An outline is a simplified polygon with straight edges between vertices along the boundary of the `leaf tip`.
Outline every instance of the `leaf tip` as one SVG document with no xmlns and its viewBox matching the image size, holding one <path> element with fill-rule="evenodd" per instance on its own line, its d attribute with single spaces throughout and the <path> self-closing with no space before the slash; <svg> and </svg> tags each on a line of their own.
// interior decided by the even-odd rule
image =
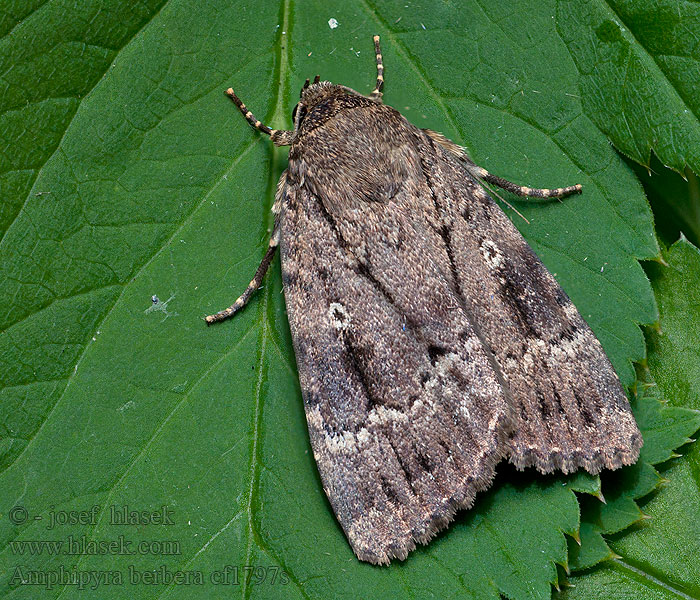
<svg viewBox="0 0 700 600">
<path fill-rule="evenodd" d="M 650 325 L 649 324 L 649 328 L 653 330 L 657 335 L 662 335 L 663 333 L 661 327 L 660 321 L 657 321 Z"/>
<path fill-rule="evenodd" d="M 658 263 L 665 267 L 670 267 L 669 263 L 665 260 L 661 253 L 660 252 L 657 256 L 652 258 L 651 260 Z"/>
</svg>

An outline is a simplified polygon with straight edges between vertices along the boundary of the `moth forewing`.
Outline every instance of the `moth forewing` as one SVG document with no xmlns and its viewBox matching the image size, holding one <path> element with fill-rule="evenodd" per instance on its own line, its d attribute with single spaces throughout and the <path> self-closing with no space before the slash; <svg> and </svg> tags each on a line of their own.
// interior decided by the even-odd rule
<svg viewBox="0 0 700 600">
<path fill-rule="evenodd" d="M 271 137 L 276 145 L 290 145 L 289 164 L 277 189 L 275 226 L 266 255 L 247 290 L 231 307 L 207 318 L 208 323 L 225 319 L 244 306 L 260 283 L 279 243 L 284 291 L 311 441 L 324 489 L 355 553 L 360 559 L 381 564 L 406 557 L 417 542 L 424 543 L 449 523 L 457 509 L 471 507 L 477 492 L 491 485 L 496 464 L 505 457 L 519 468 L 533 466 L 541 472 L 613 469 L 636 461 L 642 441 L 626 396 L 604 350 L 567 296 L 482 185 L 484 181 L 524 196 L 561 197 L 582 191 L 580 184 L 551 190 L 522 187 L 493 175 L 471 161 L 459 146 L 434 131 L 418 129 L 382 101 L 384 64 L 376 35 L 377 83 L 370 97 L 317 78 L 304 84 L 294 115 L 294 130 L 278 131 L 261 124 L 231 90 L 227 91 L 251 125 Z"/>
</svg>

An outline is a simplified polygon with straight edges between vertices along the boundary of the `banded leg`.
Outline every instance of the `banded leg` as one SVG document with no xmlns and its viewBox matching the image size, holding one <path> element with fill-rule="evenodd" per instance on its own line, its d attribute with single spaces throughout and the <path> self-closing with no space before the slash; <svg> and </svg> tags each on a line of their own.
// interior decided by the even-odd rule
<svg viewBox="0 0 700 600">
<path fill-rule="evenodd" d="M 373 38 L 375 50 L 377 69 L 377 77 L 375 89 L 371 93 L 369 97 L 381 103 L 383 92 L 384 79 L 383 72 L 384 74 L 383 59 L 380 47 L 379 36 L 375 35 Z"/>
<path fill-rule="evenodd" d="M 519 185 L 503 178 L 493 175 L 483 168 L 474 163 L 461 146 L 456 144 L 439 133 L 428 129 L 422 130 L 436 142 L 459 159 L 471 175 L 478 179 L 494 185 L 521 197 L 548 198 L 562 198 L 574 194 L 582 193 L 582 184 L 553 189 L 533 188 Z"/>
<path fill-rule="evenodd" d="M 282 146 L 291 144 L 292 139 L 294 132 L 290 131 L 273 129 L 261 123 L 238 97 L 231 87 L 224 92 L 236 105 L 240 111 L 252 127 L 270 136 L 275 145 Z"/>
<path fill-rule="evenodd" d="M 254 293 L 260 286 L 274 256 L 276 250 L 279 244 L 280 237 L 279 224 L 276 222 L 271 236 L 269 241 L 268 248 L 253 278 L 244 292 L 231 306 L 215 314 L 205 317 L 205 320 L 208 325 L 217 322 L 222 321 L 232 316 L 246 305 Z"/>
</svg>

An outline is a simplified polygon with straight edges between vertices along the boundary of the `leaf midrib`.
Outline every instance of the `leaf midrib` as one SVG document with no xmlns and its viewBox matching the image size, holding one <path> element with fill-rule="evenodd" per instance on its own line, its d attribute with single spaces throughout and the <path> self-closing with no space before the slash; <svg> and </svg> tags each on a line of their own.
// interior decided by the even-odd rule
<svg viewBox="0 0 700 600">
<path fill-rule="evenodd" d="M 649 587 L 659 587 L 683 600 L 695 600 L 694 598 L 679 589 L 668 582 L 657 578 L 647 572 L 624 561 L 622 557 L 611 560 L 609 564 L 611 565 L 612 569 L 624 573 L 632 573 L 642 580 Z"/>
<path fill-rule="evenodd" d="M 245 560 L 243 564 L 248 565 L 253 564 L 253 546 L 256 545 L 282 567 L 299 589 L 303 592 L 303 588 L 280 560 L 265 549 L 256 517 L 260 485 L 260 469 L 262 461 L 263 425 L 263 413 L 264 405 L 263 384 L 268 366 L 265 359 L 271 335 L 269 328 L 268 315 L 272 292 L 271 286 L 267 286 L 258 307 L 258 321 L 261 325 L 258 340 L 258 374 L 253 393 L 254 404 L 251 429 L 252 433 L 249 468 L 249 482 L 245 507 L 248 524 L 246 531 L 247 537 Z M 277 71 L 278 79 L 276 103 L 271 122 L 274 126 L 284 121 L 285 99 L 288 94 L 289 67 L 291 50 L 290 11 L 291 0 L 283 0 L 281 8 L 282 22 L 280 26 L 280 36 L 277 44 L 278 56 L 278 66 Z M 269 209 L 271 201 L 269 190 L 273 196 L 278 184 L 275 179 L 276 167 L 282 159 L 282 150 L 273 145 L 269 170 L 266 203 L 268 207 L 268 221 L 272 212 Z M 243 578 L 241 588 L 241 597 L 245 600 L 250 597 L 253 587 L 249 585 L 248 578 Z"/>
</svg>

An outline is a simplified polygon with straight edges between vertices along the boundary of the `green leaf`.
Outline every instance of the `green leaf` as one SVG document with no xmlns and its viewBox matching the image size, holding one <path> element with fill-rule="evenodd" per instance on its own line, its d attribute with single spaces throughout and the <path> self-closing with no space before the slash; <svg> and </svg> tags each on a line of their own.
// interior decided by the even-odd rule
<svg viewBox="0 0 700 600">
<path fill-rule="evenodd" d="M 0 156 L 0 188 L 3 192 L 0 207 L 0 237 L 4 234 L 21 209 L 33 195 L 52 192 L 33 187 L 43 166 L 56 151 L 83 98 L 104 75 L 117 54 L 155 15 L 166 0 L 148 0 L 135 4 L 126 0 L 114 0 L 109 3 L 90 1 L 3 0 L 0 4 L 0 71 L 3 75 L 0 90 L 0 129 L 3 133 L 2 152 Z"/>
<path fill-rule="evenodd" d="M 589 598 L 597 596 L 602 585 L 607 597 L 644 599 L 649 598 L 700 598 L 700 570 L 697 559 L 700 554 L 700 504 L 698 500 L 698 469 L 700 454 L 697 444 L 683 448 L 683 458 L 662 463 L 660 471 L 666 483 L 641 506 L 649 517 L 624 535 L 612 537 L 610 546 L 618 558 L 614 561 L 580 576 L 570 578 L 574 587 L 562 594 L 561 598 Z M 663 255 L 669 266 L 650 264 L 648 269 L 659 304 L 661 317 L 659 330 L 649 329 L 647 337 L 649 350 L 648 366 L 669 405 L 662 410 L 686 421 L 685 430 L 689 436 L 700 424 L 697 410 L 700 406 L 697 383 L 700 379 L 700 351 L 696 342 L 700 333 L 700 292 L 696 284 L 700 276 L 700 250 L 682 238 Z M 648 451 L 655 460 L 666 460 L 669 456 L 656 445 Z M 664 426 L 655 428 L 659 436 L 666 436 L 668 429 Z M 678 437 L 683 436 L 682 428 L 676 428 Z"/>
<path fill-rule="evenodd" d="M 682 173 L 687 165 L 695 172 L 700 172 L 700 100 L 697 91 L 700 80 L 697 50 L 697 33 L 700 28 L 700 7 L 695 3 L 667 0 L 651 3 L 638 0 L 596 0 L 587 2 L 564 0 L 558 3 L 557 26 L 570 51 L 580 73 L 580 91 L 585 112 L 620 150 L 641 164 L 649 165 L 652 148 L 664 164 Z"/>
<path fill-rule="evenodd" d="M 647 518 L 645 514 L 638 506 L 636 500 L 647 496 L 665 481 L 652 466 L 668 460 L 674 455 L 673 450 L 687 443 L 690 435 L 694 434 L 700 426 L 700 413 L 683 408 L 670 407 L 660 403 L 657 392 L 648 391 L 639 396 L 634 405 L 636 418 L 644 437 L 644 444 L 638 463 L 615 472 L 604 472 L 601 476 L 605 503 L 581 497 L 581 545 L 569 541 L 570 566 L 572 570 L 582 570 L 615 556 L 615 552 L 608 547 L 602 536 L 621 532 Z"/>
<path fill-rule="evenodd" d="M 285 156 L 249 127 L 221 92 L 231 84 L 260 119 L 277 127 L 287 126 L 302 80 L 315 74 L 369 93 L 375 81 L 371 34 L 381 34 L 386 68 L 385 99 L 416 124 L 446 132 L 492 172 L 535 187 L 583 183 L 584 194 L 561 203 L 530 203 L 509 198 L 530 222 L 507 211 L 596 331 L 625 385 L 636 381 L 632 362 L 645 356 L 644 339 L 638 325 L 658 318 L 651 287 L 637 260 L 658 255 L 651 215 L 638 181 L 585 110 L 577 67 L 560 36 L 556 2 L 472 2 L 415 6 L 400 2 L 263 3 L 178 0 L 148 4 L 54 1 L 30 4 L 3 2 L 0 56 L 8 83 L 0 91 L 0 122 L 11 149 L 2 154 L 3 234 L 0 250 L 0 591 L 18 597 L 80 596 L 84 592 L 64 580 L 52 585 L 23 585 L 16 579 L 57 572 L 122 574 L 122 583 L 100 584 L 89 594 L 104 597 L 212 597 L 243 593 L 243 597 L 339 597 L 404 597 L 547 598 L 557 578 L 556 564 L 567 565 L 566 533 L 574 534 L 580 521 L 575 492 L 600 493 L 596 477 L 543 477 L 503 467 L 495 486 L 438 539 L 390 568 L 375 568 L 355 560 L 324 496 L 309 447 L 277 264 L 248 308 L 231 322 L 207 329 L 200 318 L 228 304 L 245 288 L 263 253 L 272 219 L 269 210 Z M 16 542 L 79 539 L 97 542 L 124 539 L 151 552 L 134 554 L 20 554 Z M 114 525 L 110 506 L 142 511 L 170 510 L 174 525 Z M 144 582 L 146 572 L 200 572 L 205 583 Z M 52 515 L 68 515 L 84 510 L 88 520 L 48 527 Z M 212 584 L 215 573 L 237 573 L 239 583 Z M 27 508 L 27 522 L 10 521 L 14 506 Z M 290 582 L 270 581 L 276 568 L 286 572 Z M 242 568 L 258 566 L 248 582 Z"/>
<path fill-rule="evenodd" d="M 650 329 L 647 335 L 649 352 L 648 361 L 649 367 L 664 396 L 672 405 L 700 409 L 700 397 L 697 386 L 700 379 L 700 351 L 696 342 L 700 335 L 700 295 L 697 285 L 700 274 L 700 251 L 682 237 L 663 255 L 669 266 L 650 264 L 648 269 L 661 312 L 660 329 Z"/>
</svg>

